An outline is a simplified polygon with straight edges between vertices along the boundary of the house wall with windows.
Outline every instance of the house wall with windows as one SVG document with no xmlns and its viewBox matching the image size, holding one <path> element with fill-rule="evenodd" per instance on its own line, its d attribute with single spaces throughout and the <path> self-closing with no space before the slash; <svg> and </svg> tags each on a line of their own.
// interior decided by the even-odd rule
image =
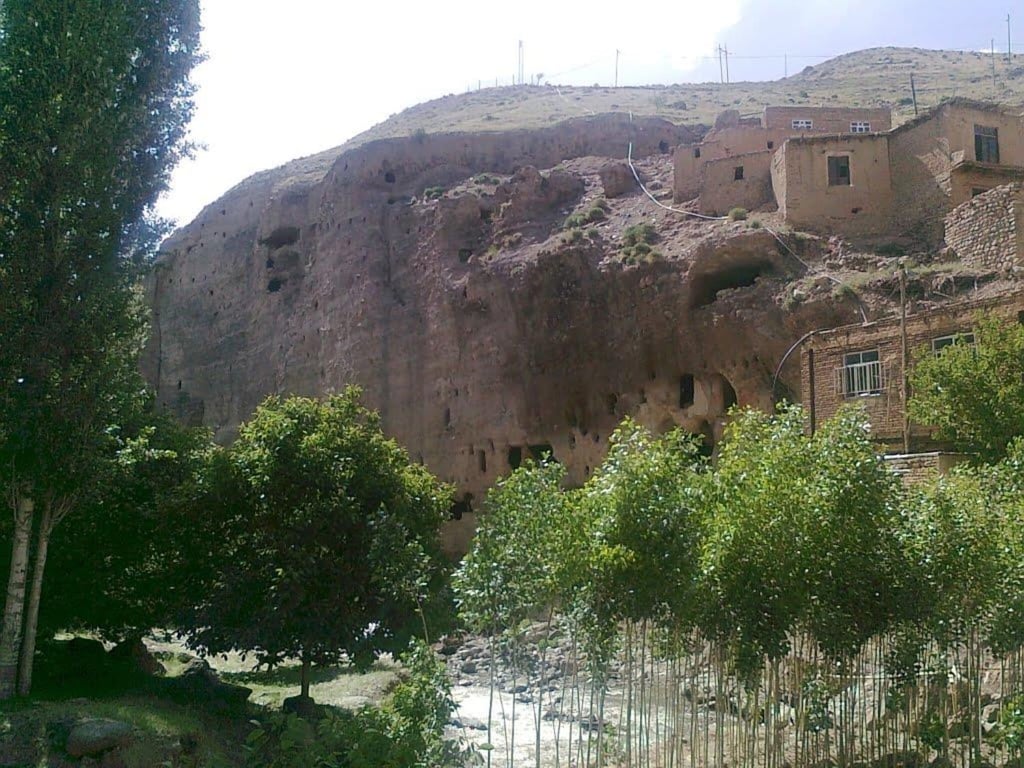
<svg viewBox="0 0 1024 768">
<path fill-rule="evenodd" d="M 700 212 L 709 215 L 724 215 L 737 206 L 750 210 L 774 203 L 771 172 L 772 151 L 763 150 L 710 161 L 706 164 L 704 174 L 705 183 L 699 197 L 698 205 Z"/>
<path fill-rule="evenodd" d="M 742 119 L 737 112 L 723 113 L 701 143 L 676 147 L 674 154 L 674 197 L 677 202 L 691 200 L 701 195 L 713 181 L 709 178 L 705 184 L 705 170 L 709 162 L 745 154 L 779 149 L 787 139 L 810 134 L 830 134 L 856 131 L 888 131 L 891 127 L 891 111 L 884 108 L 789 107 L 766 107 L 760 120 Z"/>
<path fill-rule="evenodd" d="M 854 324 L 812 334 L 802 347 L 801 381 L 802 398 L 807 414 L 809 431 L 813 431 L 846 403 L 858 403 L 864 407 L 871 423 L 873 439 L 888 447 L 903 447 L 903 374 L 900 317 L 892 317 L 866 324 Z M 1024 293 L 992 299 L 948 305 L 937 309 L 909 314 L 906 323 L 910 366 L 919 354 L 932 354 L 947 344 L 969 342 L 977 313 L 992 313 L 1017 320 L 1024 309 Z M 945 447 L 935 443 L 930 426 L 912 423 L 910 431 L 913 450 L 928 450 Z"/>
<path fill-rule="evenodd" d="M 809 230 L 837 231 L 846 234 L 869 235 L 886 232 L 892 201 L 893 185 L 890 173 L 889 141 L 887 134 L 868 134 L 861 136 L 823 136 L 789 140 L 775 155 L 772 166 L 773 187 L 779 210 L 790 225 Z"/>
<path fill-rule="evenodd" d="M 942 217 L 953 208 L 970 198 L 973 188 L 992 188 L 1013 178 L 1024 159 L 1024 126 L 1018 114 L 1000 107 L 957 98 L 893 131 L 890 136 L 890 155 L 892 159 L 892 177 L 898 186 L 895 192 L 900 204 L 892 210 L 890 231 L 897 235 L 913 235 L 937 243 L 942 238 Z M 991 143 L 994 138 L 998 162 L 980 162 L 978 151 Z M 996 135 L 976 148 L 975 129 L 993 129 Z"/>
<path fill-rule="evenodd" d="M 891 111 L 887 108 L 813 107 L 781 106 L 770 106 L 765 108 L 763 119 L 764 127 L 770 130 L 791 131 L 798 129 L 797 124 L 802 124 L 802 131 L 828 134 L 886 132 L 892 129 L 892 121 Z M 810 127 L 805 126 L 810 121 Z"/>
<path fill-rule="evenodd" d="M 1024 123 L 1018 113 L 995 106 L 958 98 L 886 134 L 789 138 L 773 163 L 773 184 L 778 206 L 788 224 L 801 228 L 851 236 L 915 237 L 934 244 L 942 241 L 944 214 L 980 192 L 1024 177 Z M 838 179 L 829 170 L 829 163 L 844 155 L 849 157 L 848 179 Z"/>
</svg>

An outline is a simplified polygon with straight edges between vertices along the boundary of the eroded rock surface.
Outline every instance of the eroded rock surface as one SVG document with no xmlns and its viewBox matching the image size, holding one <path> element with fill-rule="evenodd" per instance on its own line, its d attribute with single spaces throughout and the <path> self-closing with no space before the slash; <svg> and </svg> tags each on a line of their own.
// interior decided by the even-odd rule
<svg viewBox="0 0 1024 768">
<path fill-rule="evenodd" d="M 635 185 L 610 189 L 609 160 L 625 158 L 629 144 L 649 189 L 671 188 L 670 147 L 695 139 L 694 133 L 663 121 L 604 116 L 531 132 L 431 136 L 379 141 L 326 160 L 304 161 L 253 177 L 230 191 L 167 241 L 148 289 L 155 312 L 145 368 L 162 402 L 188 420 L 213 426 L 220 440 L 229 440 L 262 399 L 273 392 L 318 395 L 358 382 L 368 404 L 381 412 L 385 429 L 434 472 L 458 486 L 460 503 L 448 544 L 463 549 L 486 489 L 526 457 L 549 451 L 567 467 L 570 482 L 582 483 L 604 456 L 609 435 L 626 414 L 658 430 L 678 425 L 705 436 L 709 446 L 721 436 L 723 414 L 731 404 L 765 406 L 798 386 L 795 359 L 774 378 L 785 351 L 806 330 L 853 319 L 852 307 L 812 299 L 785 310 L 781 298 L 788 281 L 805 275 L 821 244 L 813 239 L 781 239 L 746 222 L 703 222 L 658 208 Z M 645 250 L 624 254 L 630 231 L 645 223 L 655 232 Z M 566 226 L 572 213 L 585 214 L 586 226 Z"/>
</svg>

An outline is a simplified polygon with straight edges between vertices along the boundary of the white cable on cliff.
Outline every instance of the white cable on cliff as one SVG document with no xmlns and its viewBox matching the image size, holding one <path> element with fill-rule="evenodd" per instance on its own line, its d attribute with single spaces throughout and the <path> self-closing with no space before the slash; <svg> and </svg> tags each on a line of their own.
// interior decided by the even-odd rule
<svg viewBox="0 0 1024 768">
<path fill-rule="evenodd" d="M 726 220 L 729 217 L 721 216 L 710 216 L 686 210 L 673 208 L 662 203 L 648 190 L 642 182 L 634 165 L 632 159 L 632 142 L 629 141 L 627 157 L 627 161 L 630 168 L 637 183 L 648 198 L 658 206 L 664 209 L 674 213 L 682 214 L 705 220 L 720 221 Z M 630 113 L 630 118 L 632 122 L 632 113 Z"/>
</svg>

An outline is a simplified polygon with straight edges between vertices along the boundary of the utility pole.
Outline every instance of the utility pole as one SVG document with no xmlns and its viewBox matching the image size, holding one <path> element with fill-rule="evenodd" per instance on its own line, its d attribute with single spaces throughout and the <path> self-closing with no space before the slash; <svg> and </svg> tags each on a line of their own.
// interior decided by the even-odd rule
<svg viewBox="0 0 1024 768">
<path fill-rule="evenodd" d="M 720 43 L 717 47 L 717 51 L 720 70 L 720 84 L 725 82 L 723 65 L 722 54 L 723 51 Z"/>
<path fill-rule="evenodd" d="M 519 39 L 518 46 L 518 82 L 521 86 L 524 82 L 524 42 Z"/>
<path fill-rule="evenodd" d="M 1011 17 L 1008 12 L 1006 21 L 1007 25 L 1007 63 L 1009 67 L 1012 63 L 1011 30 Z"/>
<path fill-rule="evenodd" d="M 729 63 L 728 59 L 729 55 L 728 49 L 726 44 L 724 51 L 725 57 L 725 70 L 726 84 L 730 83 L 729 68 Z"/>
<path fill-rule="evenodd" d="M 915 116 L 919 115 L 918 114 L 918 107 L 914 74 L 912 71 L 910 77 L 910 82 L 912 93 L 914 112 Z"/>
<path fill-rule="evenodd" d="M 614 86 L 618 88 L 619 70 L 619 64 L 620 50 L 616 48 L 615 55 L 615 75 Z"/>
<path fill-rule="evenodd" d="M 788 78 L 788 54 L 784 54 L 784 78 Z"/>
<path fill-rule="evenodd" d="M 900 295 L 900 323 L 901 345 L 901 398 L 904 454 L 910 454 L 910 422 L 908 408 L 908 343 L 906 323 L 906 280 L 907 276 L 905 264 L 901 263 L 898 270 L 897 276 L 899 281 Z"/>
</svg>

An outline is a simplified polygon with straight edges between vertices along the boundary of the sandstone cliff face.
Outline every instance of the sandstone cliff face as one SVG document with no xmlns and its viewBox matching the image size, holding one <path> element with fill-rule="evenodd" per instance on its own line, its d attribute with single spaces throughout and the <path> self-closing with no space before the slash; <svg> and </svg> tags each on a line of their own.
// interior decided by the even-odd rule
<svg viewBox="0 0 1024 768">
<path fill-rule="evenodd" d="M 790 248 L 814 259 L 812 240 L 783 245 L 771 234 L 740 223 L 694 223 L 658 208 L 637 190 L 624 192 L 621 169 L 607 169 L 607 158 L 624 158 L 629 142 L 654 188 L 671 176 L 669 150 L 696 138 L 687 130 L 662 121 L 601 117 L 530 132 L 427 136 L 375 142 L 348 152 L 262 174 L 234 188 L 166 242 L 149 286 L 154 328 L 143 366 L 161 401 L 192 422 L 209 424 L 227 441 L 264 397 L 273 393 L 321 394 L 358 382 L 390 433 L 439 476 L 456 484 L 461 502 L 448 544 L 462 549 L 487 488 L 526 457 L 548 451 L 566 465 L 571 482 L 582 483 L 603 457 L 609 435 L 626 414 L 658 430 L 679 424 L 713 442 L 721 436 L 723 414 L 732 403 L 767 406 L 799 381 L 795 365 L 787 365 L 777 386 L 773 376 L 788 347 L 807 329 L 849 320 L 852 315 L 819 301 L 784 312 L 777 298 L 787 282 L 805 270 Z M 631 263 L 620 254 L 624 227 L 646 221 L 658 232 L 657 253 Z M 609 185 L 606 212 L 587 232 L 563 229 L 567 213 L 589 210 L 605 197 L 601 177 Z"/>
</svg>

